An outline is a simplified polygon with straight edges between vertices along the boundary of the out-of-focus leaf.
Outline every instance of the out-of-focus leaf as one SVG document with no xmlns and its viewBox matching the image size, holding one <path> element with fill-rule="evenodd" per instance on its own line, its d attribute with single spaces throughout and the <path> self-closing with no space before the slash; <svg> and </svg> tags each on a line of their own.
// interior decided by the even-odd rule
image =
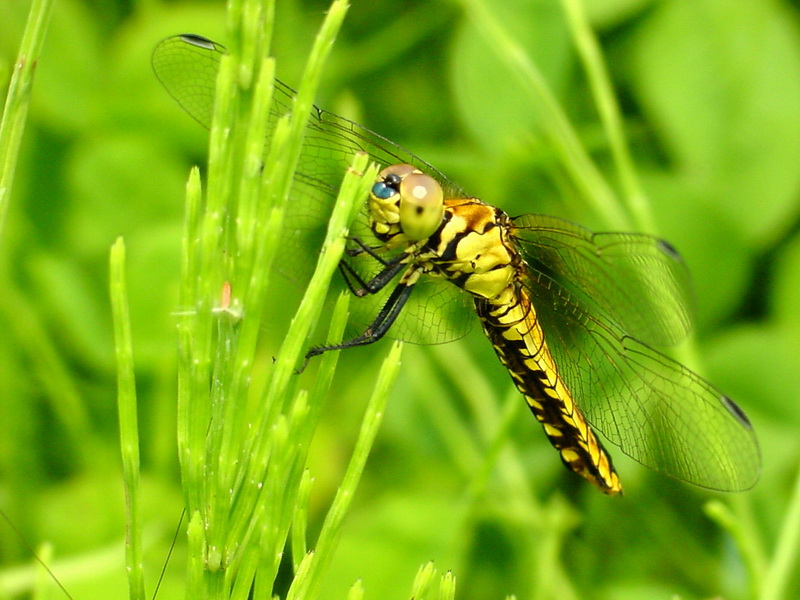
<svg viewBox="0 0 800 600">
<path fill-rule="evenodd" d="M 775 265 L 771 302 L 772 315 L 778 324 L 785 326 L 800 340 L 800 236 L 796 236 L 783 250 Z"/>
<path fill-rule="evenodd" d="M 729 2 L 725 0 L 671 1 L 662 2 L 638 32 L 633 47 L 635 92 L 679 170 L 695 182 L 696 188 L 724 201 L 723 206 L 749 238 L 761 244 L 776 238 L 797 213 L 796 198 L 800 188 L 800 112 L 797 108 L 800 91 L 800 35 L 795 21 L 778 2 Z"/>
<path fill-rule="evenodd" d="M 100 370 L 111 370 L 113 365 L 112 340 L 107 331 L 108 321 L 107 296 L 91 274 L 70 257 L 50 254 L 35 254 L 29 258 L 27 267 L 35 286 L 35 296 L 42 313 L 47 316 L 50 325 L 67 344 L 70 352 L 84 364 Z"/>
<path fill-rule="evenodd" d="M 167 223 L 140 229 L 125 240 L 128 250 L 128 276 L 134 351 L 137 367 L 155 368 L 164 363 L 164 347 L 171 348 L 175 343 L 176 312 L 186 308 L 177 306 L 181 229 L 178 223 Z"/>
<path fill-rule="evenodd" d="M 77 247 L 92 253 L 106 250 L 117 236 L 130 234 L 152 224 L 179 221 L 182 208 L 181 197 L 184 185 L 185 168 L 173 157 L 152 144 L 152 140 L 134 135 L 108 135 L 85 141 L 75 147 L 68 165 L 72 198 L 70 236 Z"/>
<path fill-rule="evenodd" d="M 774 325 L 747 324 L 729 330 L 705 346 L 703 354 L 708 366 L 708 373 L 718 385 L 724 386 L 725 392 L 747 410 L 755 409 L 772 414 L 776 420 L 787 423 L 800 423 L 800 404 L 794 400 L 800 396 L 800 338 L 789 335 L 785 329 Z"/>
<path fill-rule="evenodd" d="M 446 567 L 452 558 L 452 541 L 458 521 L 453 508 L 454 498 L 445 496 L 444 491 L 430 488 L 424 493 L 402 495 L 398 489 L 391 495 L 353 511 L 323 588 L 322 598 L 344 598 L 346 591 L 357 578 L 363 579 L 368 597 L 381 598 L 403 597 L 397 590 L 405 590 L 413 579 L 417 566 L 423 562 L 431 560 Z M 366 564 L 373 565 L 368 571 L 362 567 Z M 387 545 L 387 540 L 395 541 Z"/>
<path fill-rule="evenodd" d="M 646 173 L 643 178 L 644 187 L 651 198 L 660 234 L 673 244 L 684 258 L 690 270 L 698 308 L 698 323 L 700 327 L 718 321 L 739 306 L 747 289 L 751 263 L 750 252 L 734 219 L 716 201 L 715 197 L 695 189 L 692 183 L 678 177 L 671 177 L 656 173 Z"/>
<path fill-rule="evenodd" d="M 74 133 L 86 129 L 88 123 L 97 122 L 108 92 L 104 82 L 104 57 L 103 46 L 96 22 L 86 4 L 72 0 L 55 3 L 36 77 L 35 90 L 32 96 L 32 114 L 37 120 L 45 122 L 51 128 L 62 133 Z"/>
<path fill-rule="evenodd" d="M 15 59 L 19 48 L 19 44 L 27 15 L 28 9 L 26 3 L 20 2 L 2 2 L 0 5 L 0 55 L 11 60 Z M 6 82 L 4 78 L 0 78 L 0 81 Z M 0 64 L 5 62 L 1 57 Z"/>
<path fill-rule="evenodd" d="M 595 28 L 602 29 L 612 27 L 642 11 L 654 3 L 654 0 L 583 0 L 584 8 L 591 23 Z"/>
<path fill-rule="evenodd" d="M 516 77 L 495 54 L 471 21 L 465 21 L 458 32 L 452 54 L 451 79 L 457 107 L 464 123 L 474 138 L 490 151 L 500 151 L 522 133 L 530 133 L 540 121 L 540 115 Z M 569 72 L 568 66 L 571 55 L 569 35 L 560 7 L 555 3 L 544 0 L 513 0 L 506 2 L 493 4 L 492 9 L 497 18 L 524 48 L 558 94 Z"/>
<path fill-rule="evenodd" d="M 789 476 L 796 471 L 798 446 L 797 429 L 800 418 L 800 404 L 796 400 L 800 394 L 800 337 L 791 334 L 786 328 L 773 324 L 746 324 L 730 329 L 703 347 L 703 355 L 706 360 L 707 374 L 750 416 L 761 448 L 763 473 L 761 487 L 773 485 L 777 478 Z M 776 502 L 774 488 L 768 493 L 769 499 L 759 509 L 766 515 L 771 509 L 775 519 L 780 519 L 785 511 L 785 500 Z"/>
<path fill-rule="evenodd" d="M 659 585 L 643 581 L 641 582 L 632 582 L 619 586 L 614 589 L 613 596 L 616 600 L 662 600 L 667 599 L 680 600 L 682 596 L 676 596 L 676 588 L 672 586 Z"/>
</svg>

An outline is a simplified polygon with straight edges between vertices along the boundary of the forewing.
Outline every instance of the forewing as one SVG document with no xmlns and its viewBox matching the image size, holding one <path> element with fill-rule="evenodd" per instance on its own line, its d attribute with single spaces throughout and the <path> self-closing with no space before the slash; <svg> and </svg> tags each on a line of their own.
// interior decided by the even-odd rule
<svg viewBox="0 0 800 600">
<path fill-rule="evenodd" d="M 389 140 L 349 120 L 314 106 L 310 116 L 293 185 L 282 244 L 283 251 L 276 268 L 290 279 L 304 285 L 310 277 L 342 178 L 355 152 L 366 152 L 381 166 L 402 163 L 412 164 L 439 180 L 448 195 L 463 195 L 460 189 L 447 179 L 435 168 Z M 206 128 L 210 128 L 219 63 L 226 50 L 222 45 L 197 35 L 185 34 L 164 39 L 154 50 L 152 62 L 156 75 L 168 92 L 185 111 Z M 462 307 L 470 302 L 455 286 L 446 282 L 434 280 L 419 283 L 408 304 L 388 334 L 394 338 L 419 343 L 440 343 L 463 336 L 470 326 L 469 314 L 460 313 Z M 351 324 L 360 333 L 369 325 L 388 295 L 387 291 L 353 301 Z M 276 79 L 265 152 L 278 119 L 292 111 L 296 92 Z M 366 278 L 375 274 L 381 265 L 371 257 L 364 255 L 350 259 L 352 266 Z M 367 222 L 366 204 L 351 232 L 367 243 L 372 239 Z"/>
<path fill-rule="evenodd" d="M 753 486 L 761 472 L 759 450 L 752 427 L 743 412 L 728 398 L 697 374 L 625 333 L 619 326 L 597 314 L 582 296 L 568 290 L 546 274 L 532 271 L 526 282 L 548 345 L 560 374 L 589 422 L 627 455 L 649 468 L 703 487 L 727 491 L 745 490 Z"/>
<path fill-rule="evenodd" d="M 664 240 L 647 235 L 624 233 L 595 233 L 571 222 L 545 215 L 529 214 L 514 219 L 514 235 L 527 263 L 534 269 L 546 273 L 566 288 L 582 295 L 593 307 L 593 312 L 601 312 L 627 333 L 648 343 L 661 346 L 673 345 L 685 337 L 691 328 L 693 317 L 690 279 L 685 264 L 675 250 Z"/>
</svg>

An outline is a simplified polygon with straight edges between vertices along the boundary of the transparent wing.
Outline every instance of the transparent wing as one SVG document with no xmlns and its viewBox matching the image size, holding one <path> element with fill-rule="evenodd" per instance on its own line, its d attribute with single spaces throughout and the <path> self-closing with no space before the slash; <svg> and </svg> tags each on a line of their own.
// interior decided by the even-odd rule
<svg viewBox="0 0 800 600">
<path fill-rule="evenodd" d="M 627 455 L 649 468 L 702 487 L 727 491 L 746 490 L 754 485 L 760 473 L 760 454 L 755 436 L 748 419 L 736 404 L 700 376 L 627 334 L 617 323 L 602 317 L 584 297 L 567 289 L 547 274 L 531 270 L 526 282 L 549 347 L 560 373 L 589 422 Z"/>
<path fill-rule="evenodd" d="M 566 288 L 581 295 L 593 307 L 591 312 L 604 314 L 628 334 L 647 343 L 663 346 L 674 345 L 685 337 L 692 327 L 693 309 L 688 270 L 678 253 L 664 240 L 647 235 L 624 233 L 596 233 L 568 221 L 545 215 L 531 214 L 515 218 L 513 235 L 528 264 L 534 269 L 545 272 Z"/>
<path fill-rule="evenodd" d="M 450 282 L 425 276 L 420 278 L 409 299 L 387 335 L 392 338 L 418 344 L 437 344 L 449 342 L 466 334 L 477 320 L 472 297 Z M 366 302 L 366 298 L 354 299 L 350 304 L 350 334 L 361 334 L 372 322 L 378 311 L 385 303 L 393 287 L 392 283 Z"/>
<path fill-rule="evenodd" d="M 380 166 L 401 163 L 413 164 L 438 179 L 448 195 L 463 195 L 460 189 L 432 166 L 389 140 L 347 119 L 315 107 L 310 117 L 292 190 L 283 243 L 284 252 L 277 267 L 284 275 L 302 285 L 309 279 L 324 236 L 325 227 L 343 176 L 355 152 L 366 151 Z M 153 52 L 152 63 L 156 76 L 168 92 L 185 111 L 206 128 L 210 127 L 214 101 L 216 78 L 221 58 L 227 52 L 222 45 L 201 36 L 186 34 L 168 38 L 159 43 Z M 464 336 L 474 320 L 460 310 L 470 302 L 459 289 L 447 282 L 434 280 L 417 286 L 408 304 L 389 333 L 391 337 L 417 343 L 440 343 Z M 351 326 L 360 333 L 369 325 L 388 294 L 383 293 L 360 299 L 350 305 L 354 307 Z M 293 111 L 295 91 L 276 79 L 269 129 L 264 149 L 271 139 L 272 130 L 280 117 Z M 365 256 L 350 259 L 352 266 L 366 278 L 381 267 L 373 258 Z M 371 237 L 367 222 L 365 209 L 351 232 L 369 244 Z"/>
</svg>

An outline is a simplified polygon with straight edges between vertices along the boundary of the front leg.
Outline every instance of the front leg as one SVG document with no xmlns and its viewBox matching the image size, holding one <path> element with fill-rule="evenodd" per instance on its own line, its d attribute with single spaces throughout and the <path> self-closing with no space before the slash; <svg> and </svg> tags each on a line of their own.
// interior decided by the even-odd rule
<svg viewBox="0 0 800 600">
<path fill-rule="evenodd" d="M 384 337 L 401 312 L 411 293 L 414 283 L 406 283 L 406 276 L 402 281 L 396 286 L 389 298 L 370 326 L 361 335 L 336 345 L 321 346 L 310 349 L 305 357 L 305 362 L 298 372 L 302 372 L 311 358 L 332 350 L 340 350 L 374 343 Z"/>
<path fill-rule="evenodd" d="M 347 248 L 345 251 L 348 257 L 354 257 L 359 256 L 362 254 L 367 254 L 385 266 L 387 265 L 387 261 L 380 255 L 380 252 L 386 249 L 384 245 L 371 246 L 367 244 L 357 236 L 348 236 L 347 240 L 354 243 L 357 247 L 355 248 Z"/>
<path fill-rule="evenodd" d="M 358 297 L 362 297 L 368 294 L 374 294 L 382 290 L 404 267 L 409 256 L 404 251 L 387 261 L 380 260 L 384 266 L 380 272 L 368 281 L 366 281 L 360 276 L 346 260 L 340 261 L 339 268 L 350 290 Z M 354 286 L 354 281 L 358 287 Z"/>
</svg>

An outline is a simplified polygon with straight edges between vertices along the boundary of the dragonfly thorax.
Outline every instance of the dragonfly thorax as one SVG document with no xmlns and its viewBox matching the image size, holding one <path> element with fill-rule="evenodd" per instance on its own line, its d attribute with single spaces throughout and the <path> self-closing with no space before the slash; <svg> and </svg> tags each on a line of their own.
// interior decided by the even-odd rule
<svg viewBox="0 0 800 600">
<path fill-rule="evenodd" d="M 504 212 L 475 198 L 450 199 L 445 202 L 446 215 L 442 226 L 429 239 L 426 245 L 430 258 L 425 257 L 437 266 L 438 272 L 469 293 L 492 303 L 506 303 L 509 295 L 513 295 L 521 267 L 521 261 L 509 238 L 510 220 Z"/>
<path fill-rule="evenodd" d="M 369 202 L 370 227 L 378 239 L 391 248 L 424 240 L 432 234 L 440 227 L 444 214 L 444 193 L 438 182 L 412 165 L 400 164 L 387 167 L 380 172 L 370 193 Z"/>
</svg>

